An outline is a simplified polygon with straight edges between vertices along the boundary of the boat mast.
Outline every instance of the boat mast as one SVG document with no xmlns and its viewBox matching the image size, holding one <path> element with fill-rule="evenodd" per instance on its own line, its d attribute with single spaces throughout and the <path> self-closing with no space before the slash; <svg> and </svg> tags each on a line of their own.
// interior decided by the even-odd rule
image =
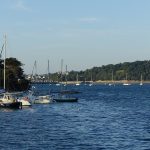
<svg viewBox="0 0 150 150">
<path fill-rule="evenodd" d="M 62 75 L 63 67 L 63 59 L 61 59 L 61 78 L 60 76 L 61 80 L 61 92 L 62 90 L 62 79 L 63 73 Z"/>
<path fill-rule="evenodd" d="M 48 82 L 50 82 L 50 74 L 49 63 L 49 59 L 48 61 Z"/>
<path fill-rule="evenodd" d="M 5 50 L 4 55 L 4 91 L 6 88 L 6 33 L 4 36 L 4 42 L 5 40 L 4 45 L 4 52 Z"/>
<path fill-rule="evenodd" d="M 36 69 L 36 61 L 35 59 L 34 65 L 32 71 L 31 81 L 33 79 L 34 82 L 36 79 L 36 72 L 37 70 Z M 35 74 L 34 76 L 34 71 L 35 69 L 36 71 L 35 70 Z M 35 80 L 34 81 L 34 79 L 35 79 Z"/>
<path fill-rule="evenodd" d="M 78 83 L 78 72 L 76 77 L 77 85 Z"/>
<path fill-rule="evenodd" d="M 113 77 L 114 79 L 113 70 L 112 71 L 112 84 L 113 82 L 114 84 L 114 80 Z"/>
<path fill-rule="evenodd" d="M 143 78 L 141 73 L 141 79 L 140 84 L 141 85 L 143 84 L 143 80 L 142 77 Z"/>
<path fill-rule="evenodd" d="M 38 74 L 37 76 L 37 62 L 35 60 L 35 79 L 37 83 Z"/>
<path fill-rule="evenodd" d="M 68 73 L 67 68 L 67 64 L 66 67 L 66 74 L 65 72 L 66 76 L 65 74 L 66 86 L 67 84 L 67 77 Z"/>
<path fill-rule="evenodd" d="M 91 70 L 91 83 L 93 83 L 93 79 L 92 72 Z"/>
</svg>

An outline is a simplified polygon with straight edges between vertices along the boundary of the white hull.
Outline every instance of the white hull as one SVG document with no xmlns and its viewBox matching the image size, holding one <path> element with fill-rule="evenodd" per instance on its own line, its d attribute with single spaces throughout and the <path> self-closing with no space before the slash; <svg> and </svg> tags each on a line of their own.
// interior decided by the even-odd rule
<svg viewBox="0 0 150 150">
<path fill-rule="evenodd" d="M 50 102 L 50 100 L 34 100 L 34 104 L 49 104 Z"/>
<path fill-rule="evenodd" d="M 3 97 L 0 98 L 0 107 L 9 108 L 18 108 L 16 109 L 22 108 L 22 104 L 19 102 L 18 102 L 16 98 L 11 95 L 5 95 L 4 93 Z"/>
<path fill-rule="evenodd" d="M 81 84 L 77 83 L 76 82 L 76 86 L 79 86 Z"/>
<path fill-rule="evenodd" d="M 27 94 L 27 96 L 22 96 L 23 93 L 21 92 L 17 92 L 15 93 L 5 93 L 4 92 L 3 97 L 0 98 L 0 102 L 7 103 L 17 102 L 21 102 L 22 104 L 22 106 L 31 106 L 30 100 Z"/>
<path fill-rule="evenodd" d="M 11 103 L 17 101 L 17 99 L 11 95 L 5 95 L 5 94 L 0 98 L 0 102 L 7 103 Z"/>
<path fill-rule="evenodd" d="M 127 86 L 132 84 L 126 83 L 122 84 L 126 86 Z"/>
<path fill-rule="evenodd" d="M 31 103 L 27 100 L 22 99 L 18 101 L 21 102 L 22 102 L 22 106 L 31 106 Z"/>
<path fill-rule="evenodd" d="M 50 96 L 39 96 L 32 102 L 35 104 L 48 104 L 52 102 L 52 100 Z"/>
</svg>

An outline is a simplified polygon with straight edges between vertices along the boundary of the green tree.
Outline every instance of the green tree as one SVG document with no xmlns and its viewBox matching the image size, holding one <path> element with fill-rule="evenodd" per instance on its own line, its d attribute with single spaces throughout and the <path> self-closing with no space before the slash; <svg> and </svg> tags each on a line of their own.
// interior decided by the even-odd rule
<svg viewBox="0 0 150 150">
<path fill-rule="evenodd" d="M 5 68 L 6 74 L 6 81 L 5 79 L 6 85 L 6 91 L 23 91 L 28 89 L 29 85 L 29 81 L 25 79 L 25 77 L 24 72 L 22 68 L 23 64 L 15 58 L 6 58 L 6 70 Z M 1 79 L 1 85 L 0 83 L 1 88 L 3 88 L 4 72 L 4 61 L 2 61 L 4 60 L 0 61 L 1 75 L 0 73 Z"/>
</svg>

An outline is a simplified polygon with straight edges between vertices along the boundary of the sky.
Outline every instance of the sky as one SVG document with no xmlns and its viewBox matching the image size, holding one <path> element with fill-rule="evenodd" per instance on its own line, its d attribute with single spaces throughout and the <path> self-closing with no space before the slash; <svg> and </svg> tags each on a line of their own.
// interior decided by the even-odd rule
<svg viewBox="0 0 150 150">
<path fill-rule="evenodd" d="M 40 74 L 47 73 L 48 61 L 49 60 L 51 73 L 60 71 L 61 67 L 61 61 L 63 58 L 63 69 L 64 71 L 67 64 L 68 71 L 74 70 L 77 71 L 89 69 L 93 67 L 99 67 L 103 65 L 137 61 L 138 60 L 149 60 L 150 56 L 150 0 L 0 0 L 0 43 L 2 48 L 4 41 L 4 34 L 7 34 L 7 57 L 12 57 L 16 58 L 24 64 L 23 67 L 25 74 L 32 74 L 35 60 L 37 63 L 37 73 Z"/>
</svg>

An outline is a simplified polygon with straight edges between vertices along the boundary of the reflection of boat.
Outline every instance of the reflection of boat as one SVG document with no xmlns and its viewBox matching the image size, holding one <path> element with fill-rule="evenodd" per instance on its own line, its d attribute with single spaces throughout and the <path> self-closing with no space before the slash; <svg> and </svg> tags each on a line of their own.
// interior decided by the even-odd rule
<svg viewBox="0 0 150 150">
<path fill-rule="evenodd" d="M 48 104 L 52 102 L 52 100 L 51 96 L 47 95 L 45 96 L 37 96 L 33 102 L 35 104 Z"/>
</svg>

